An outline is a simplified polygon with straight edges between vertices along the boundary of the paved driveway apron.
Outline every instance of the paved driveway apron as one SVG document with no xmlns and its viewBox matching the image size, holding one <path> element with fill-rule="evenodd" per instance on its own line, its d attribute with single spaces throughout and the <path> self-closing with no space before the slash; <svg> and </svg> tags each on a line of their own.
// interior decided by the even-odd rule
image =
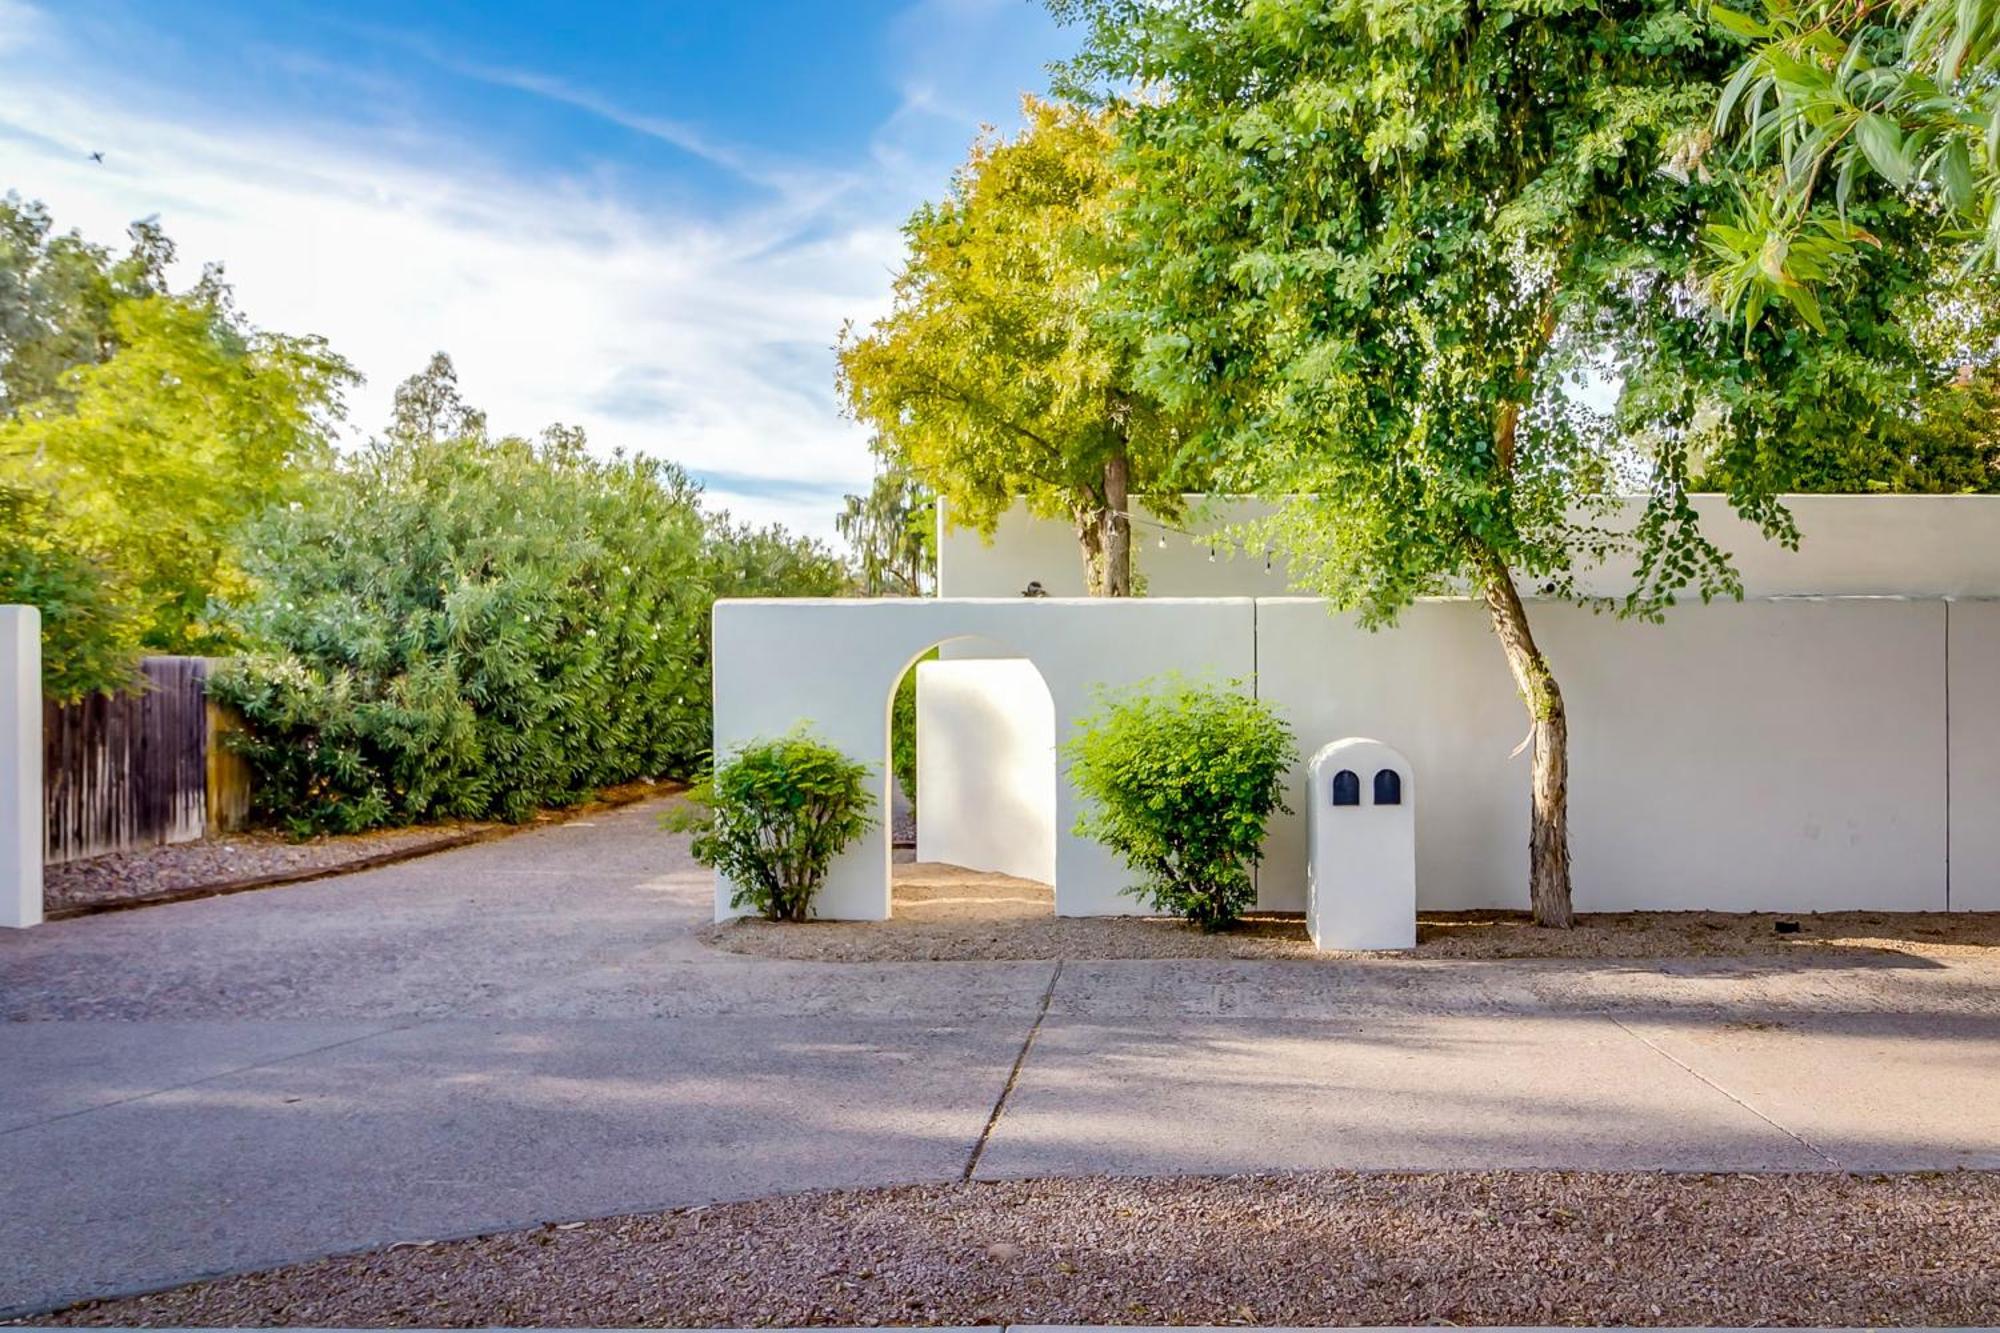
<svg viewBox="0 0 2000 1333">
<path fill-rule="evenodd" d="M 704 948 L 710 881 L 643 805 L 338 880 L 0 932 L 0 1311 L 21 1310 L 377 1244 L 804 1189 L 1051 1173 L 1492 1167 L 1802 1169 L 2000 1167 L 2000 970 L 1977 962 L 1683 965 L 1105 962 L 847 965 L 753 961 Z"/>
</svg>

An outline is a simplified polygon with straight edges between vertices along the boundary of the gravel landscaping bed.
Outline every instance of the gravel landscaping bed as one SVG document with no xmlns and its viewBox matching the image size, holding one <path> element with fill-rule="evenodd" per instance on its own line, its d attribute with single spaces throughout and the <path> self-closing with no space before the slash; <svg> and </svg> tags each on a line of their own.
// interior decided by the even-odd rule
<svg viewBox="0 0 2000 1333">
<path fill-rule="evenodd" d="M 173 896 L 265 878 L 336 871 L 397 854 L 461 845 L 466 840 L 509 830 L 510 826 L 490 822 L 452 821 L 298 841 L 270 831 L 247 832 L 168 846 L 133 849 L 47 867 L 44 874 L 45 909 L 55 913 Z M 568 810 L 542 812 L 534 822 L 553 822 L 677 789 L 669 785 L 642 781 L 604 790 L 596 799 Z"/>
<path fill-rule="evenodd" d="M 1060 918 L 1053 915 L 1053 892 L 1047 884 L 934 863 L 895 865 L 892 919 L 886 922 L 819 922 L 783 924 L 747 919 L 711 927 L 704 937 L 710 945 L 736 953 L 795 960 L 841 962 L 1178 958 L 1323 960 L 1347 955 L 1315 951 L 1298 914 L 1252 913 L 1231 931 L 1209 936 L 1167 917 Z M 1643 958 L 1796 954 L 1829 949 L 1940 957 L 2000 957 L 2000 913 L 1843 912 L 1793 916 L 1764 913 L 1678 912 L 1582 913 L 1571 932 L 1537 930 L 1522 911 L 1420 912 L 1417 948 L 1398 957 L 1476 959 L 1523 958 Z M 1780 933 L 1780 922 L 1797 924 L 1797 931 Z"/>
<path fill-rule="evenodd" d="M 36 1323 L 152 1325 L 481 1326 L 688 1326 L 1059 1323 L 1348 1324 L 1975 1325 L 2000 1323 L 2000 1272 L 1993 1255 L 2000 1224 L 2000 1176 L 1980 1172 L 1914 1176 L 1606 1174 L 1526 1172 L 1056 1180 L 907 1187 L 799 1196 L 540 1228 L 452 1242 L 422 1242 L 75 1308 Z"/>
</svg>

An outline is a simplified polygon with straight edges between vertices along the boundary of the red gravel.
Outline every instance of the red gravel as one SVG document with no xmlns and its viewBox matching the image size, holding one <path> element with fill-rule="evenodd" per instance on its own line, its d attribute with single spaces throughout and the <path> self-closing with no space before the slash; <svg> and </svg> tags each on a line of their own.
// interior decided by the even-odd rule
<svg viewBox="0 0 2000 1333">
<path fill-rule="evenodd" d="M 40 1323 L 152 1325 L 482 1326 L 685 1326 L 1062 1323 L 1827 1325 L 2000 1325 L 2000 1175 L 1683 1175 L 1525 1172 L 1054 1180 L 912 1187 L 807 1195 L 399 1247 L 75 1308 Z"/>
</svg>

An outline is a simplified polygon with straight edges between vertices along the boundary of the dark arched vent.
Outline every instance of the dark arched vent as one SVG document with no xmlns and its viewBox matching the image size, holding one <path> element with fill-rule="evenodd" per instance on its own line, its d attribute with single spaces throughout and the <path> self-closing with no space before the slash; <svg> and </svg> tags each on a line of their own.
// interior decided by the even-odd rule
<svg viewBox="0 0 2000 1333">
<path fill-rule="evenodd" d="M 1337 806 L 1358 806 L 1360 802 L 1360 789 L 1358 775 L 1351 770 L 1342 769 L 1335 774 L 1332 783 L 1332 805 Z"/>
<path fill-rule="evenodd" d="M 1373 802 L 1378 805 L 1400 805 L 1402 800 L 1402 786 L 1399 773 L 1392 769 L 1384 768 L 1377 772 L 1373 780 Z"/>
</svg>

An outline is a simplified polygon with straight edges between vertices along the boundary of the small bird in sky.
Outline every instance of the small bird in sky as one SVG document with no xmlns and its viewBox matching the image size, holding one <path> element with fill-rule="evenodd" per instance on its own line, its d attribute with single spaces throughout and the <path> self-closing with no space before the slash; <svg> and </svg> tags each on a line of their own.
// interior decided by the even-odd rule
<svg viewBox="0 0 2000 1333">
<path fill-rule="evenodd" d="M 103 151 L 93 151 L 89 156 L 94 163 L 103 164 L 105 159 Z"/>
</svg>

